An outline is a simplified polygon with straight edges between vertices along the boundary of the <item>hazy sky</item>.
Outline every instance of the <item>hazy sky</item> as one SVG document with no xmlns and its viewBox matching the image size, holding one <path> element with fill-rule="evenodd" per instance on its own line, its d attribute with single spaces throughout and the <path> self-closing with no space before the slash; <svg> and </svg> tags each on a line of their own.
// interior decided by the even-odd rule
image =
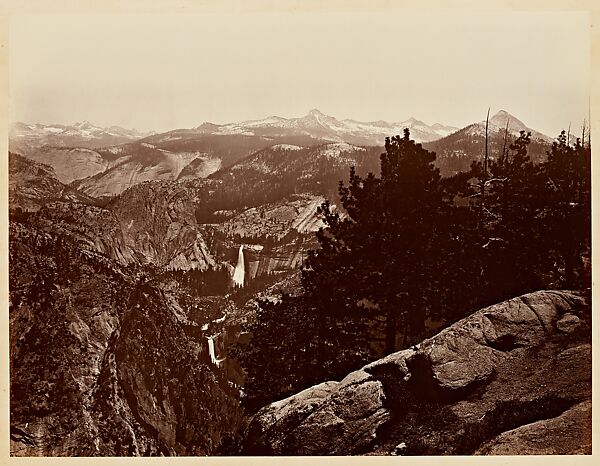
<svg viewBox="0 0 600 466">
<path fill-rule="evenodd" d="M 474 14 L 394 11 L 383 13 L 268 13 L 210 14 L 183 16 L 149 15 L 43 16 L 13 17 L 10 32 L 10 74 L 11 120 L 46 123 L 73 123 L 84 119 L 103 126 L 115 124 L 145 130 L 163 130 L 196 126 L 205 121 L 220 123 L 277 115 L 287 117 L 303 116 L 313 107 L 341 119 L 402 121 L 412 115 L 430 124 L 438 122 L 459 127 L 485 118 L 487 108 L 507 110 L 532 127 L 553 136 L 571 122 L 575 128 L 587 117 L 590 73 L 589 15 L 565 12 L 551 13 L 495 12 Z"/>
</svg>

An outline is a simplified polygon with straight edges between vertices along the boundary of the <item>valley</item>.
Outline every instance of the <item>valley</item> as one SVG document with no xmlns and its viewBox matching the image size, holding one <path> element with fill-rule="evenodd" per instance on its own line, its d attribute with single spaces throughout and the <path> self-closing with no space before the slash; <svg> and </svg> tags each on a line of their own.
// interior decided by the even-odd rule
<svg viewBox="0 0 600 466">
<path fill-rule="evenodd" d="M 7 375 L 0 380 L 6 424 L 3 465 L 39 458 L 51 462 L 173 457 L 189 462 L 303 462 L 303 458 L 350 457 L 350 463 L 386 457 L 422 457 L 425 462 L 445 461 L 442 457 L 509 456 L 518 462 L 536 454 L 543 463 L 587 462 L 598 448 L 593 422 L 593 354 L 594 334 L 592 132 L 594 67 L 589 57 L 597 37 L 593 7 L 562 8 L 554 1 L 516 8 L 476 8 L 471 1 L 445 8 L 411 8 L 407 1 L 355 2 L 173 1 L 61 2 L 8 0 L 0 62 L 6 68 L 7 172 L 5 327 Z"/>
<path fill-rule="evenodd" d="M 382 344 L 376 343 L 378 361 L 343 379 L 308 388 L 297 398 L 318 416 L 323 440 L 339 425 L 344 433 L 329 448 L 311 434 L 311 423 L 296 419 L 294 397 L 267 406 L 256 414 L 245 407 L 248 374 L 236 356 L 256 336 L 248 329 L 258 325 L 265 305 L 304 295 L 304 273 L 328 228 L 323 209 L 341 223 L 351 220 L 338 194 L 340 180 L 347 186 L 350 171 L 366 180 L 380 176 L 384 139 L 408 128 L 417 145 L 436 152 L 435 168 L 446 178 L 468 171 L 472 163 L 481 159 L 484 141 L 480 121 L 461 129 L 436 123 L 430 126 L 414 118 L 397 123 L 339 120 L 313 109 L 303 118 L 275 117 L 220 125 L 209 123 L 153 135 L 115 127 L 100 128 L 86 122 L 72 126 L 15 123 L 10 137 L 9 170 L 10 227 L 9 238 L 10 292 L 11 454 L 15 456 L 189 456 L 253 454 L 394 454 L 394 436 L 404 421 L 398 419 L 399 397 L 410 397 L 410 415 L 418 418 L 413 384 L 393 389 L 390 377 L 429 377 L 417 364 L 422 351 L 409 349 L 387 361 Z M 586 367 L 588 318 L 585 298 L 567 293 L 562 301 L 550 294 L 553 323 L 570 313 L 583 323 L 567 344 Z M 527 126 L 503 110 L 491 118 L 490 147 L 493 161 L 499 159 L 509 133 L 512 143 Z M 532 130 L 531 160 L 544 162 L 553 139 Z M 414 452 L 463 453 L 459 448 L 444 450 L 438 438 L 417 443 L 416 426 L 411 432 Z M 373 413 L 354 419 L 351 413 L 327 410 L 346 397 Z M 561 332 L 541 343 L 549 358 L 561 358 Z M 446 404 L 466 420 L 465 409 L 493 412 L 492 404 L 478 410 L 456 398 Z M 588 393 L 584 387 L 566 395 L 571 407 L 587 401 Z M 431 337 L 448 322 L 435 316 L 428 319 L 426 331 Z M 487 345 L 504 342 L 499 324 L 494 338 L 488 335 L 482 352 L 495 361 Z M 495 431 L 468 448 L 496 448 Z M 511 314 L 503 324 L 511 336 L 522 322 Z M 280 411 L 287 430 L 271 423 L 270 413 Z M 367 297 L 360 300 L 361 309 L 378 309 L 378 304 Z M 384 333 L 373 323 L 373 339 L 381 342 Z M 406 329 L 394 332 L 394 341 L 406 341 Z M 435 364 L 455 363 L 451 356 L 434 359 Z M 294 442 L 283 446 L 279 438 L 291 433 Z M 438 351 L 434 340 L 423 343 Z M 454 438 L 447 429 L 437 433 Z M 538 339 L 540 331 L 528 329 Z"/>
</svg>

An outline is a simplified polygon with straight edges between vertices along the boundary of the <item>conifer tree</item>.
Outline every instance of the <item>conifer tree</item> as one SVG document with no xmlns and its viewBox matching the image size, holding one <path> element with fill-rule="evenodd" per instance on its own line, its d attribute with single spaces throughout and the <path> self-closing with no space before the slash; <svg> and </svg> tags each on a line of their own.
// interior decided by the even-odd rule
<svg viewBox="0 0 600 466">
<path fill-rule="evenodd" d="M 491 286 L 496 290 L 497 296 L 493 299 L 500 299 L 540 288 L 541 284 L 539 273 L 546 256 L 540 236 L 542 232 L 540 228 L 539 214 L 540 210 L 539 199 L 540 178 L 538 168 L 531 163 L 528 154 L 528 146 L 531 140 L 531 134 L 521 130 L 519 137 L 509 146 L 509 150 L 497 163 L 493 163 L 491 168 L 493 183 L 490 194 L 491 201 L 490 208 L 494 216 L 489 227 L 490 244 L 489 253 L 492 257 L 489 261 L 490 268 Z"/>
<path fill-rule="evenodd" d="M 480 193 L 480 185 L 468 188 L 468 179 L 482 179 L 482 162 L 474 163 L 471 172 L 443 180 L 434 165 L 435 155 L 413 142 L 407 129 L 404 135 L 386 139 L 386 151 L 381 156 L 381 175 L 358 176 L 352 168 L 348 184 L 340 183 L 340 208 L 327 201 L 318 209 L 326 226 L 317 233 L 319 248 L 309 254 L 302 271 L 302 295 L 282 298 L 280 303 L 263 302 L 257 318 L 250 328 L 253 336 L 249 346 L 238 351 L 241 363 L 248 373 L 248 397 L 246 404 L 255 408 L 324 380 L 338 379 L 367 361 L 396 350 L 398 333 L 404 334 L 403 347 L 420 340 L 428 317 L 444 317 L 446 321 L 455 320 L 482 306 L 538 288 L 552 269 L 547 260 L 556 251 L 564 284 L 570 287 L 582 282 L 585 270 L 582 266 L 582 257 L 589 256 L 590 228 L 590 150 L 579 143 L 570 148 L 563 133 L 549 154 L 548 161 L 540 167 L 529 160 L 530 134 L 523 132 L 496 161 L 490 157 L 485 175 L 485 218 L 479 215 L 481 203 L 470 209 L 465 199 L 473 199 L 473 189 Z"/>
<path fill-rule="evenodd" d="M 330 320 L 345 323 L 348 328 L 339 328 L 337 335 L 348 337 L 357 347 L 364 347 L 362 341 L 374 341 L 374 334 L 364 330 L 384 325 L 385 352 L 392 352 L 397 348 L 396 335 L 399 329 L 405 336 L 406 343 L 424 331 L 426 316 L 441 312 L 446 285 L 440 280 L 451 249 L 456 250 L 458 238 L 453 232 L 451 195 L 445 190 L 438 170 L 433 165 L 435 154 L 427 151 L 410 139 L 410 132 L 406 129 L 403 137 L 397 136 L 386 140 L 386 152 L 381 155 L 381 178 L 376 178 L 372 173 L 362 179 L 351 169 L 349 184 L 340 186 L 340 201 L 347 215 L 342 220 L 327 202 L 321 210 L 327 228 L 318 233 L 321 248 L 309 256 L 303 275 L 303 282 L 308 302 L 312 303 L 319 314 L 318 320 L 324 330 L 332 327 Z"/>
<path fill-rule="evenodd" d="M 544 211 L 545 225 L 549 233 L 547 240 L 551 242 L 550 246 L 557 251 L 561 269 L 563 270 L 563 286 L 570 288 L 589 287 L 588 278 L 583 277 L 584 270 L 582 260 L 585 254 L 589 260 L 591 233 L 591 150 L 589 146 L 585 147 L 578 138 L 574 146 L 569 145 L 564 129 L 549 152 L 547 161 L 543 166 L 543 173 L 546 181 L 544 193 L 546 207 Z"/>
</svg>

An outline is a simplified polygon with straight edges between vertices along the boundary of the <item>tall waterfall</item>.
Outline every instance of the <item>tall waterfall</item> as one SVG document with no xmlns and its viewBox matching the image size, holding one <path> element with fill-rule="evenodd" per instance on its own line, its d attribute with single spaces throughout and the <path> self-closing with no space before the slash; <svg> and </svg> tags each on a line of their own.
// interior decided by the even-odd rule
<svg viewBox="0 0 600 466">
<path fill-rule="evenodd" d="M 213 364 L 218 365 L 219 365 L 219 362 L 216 357 L 214 340 L 213 337 L 208 337 L 208 347 L 210 359 Z"/>
<path fill-rule="evenodd" d="M 238 260 L 233 276 L 234 285 L 238 287 L 244 287 L 245 270 L 244 259 L 243 248 L 242 244 L 239 249 Z"/>
</svg>

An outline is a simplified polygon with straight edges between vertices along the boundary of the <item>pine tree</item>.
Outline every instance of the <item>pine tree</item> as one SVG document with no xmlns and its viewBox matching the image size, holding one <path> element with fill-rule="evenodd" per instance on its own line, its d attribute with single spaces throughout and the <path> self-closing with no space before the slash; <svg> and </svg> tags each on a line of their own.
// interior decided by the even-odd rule
<svg viewBox="0 0 600 466">
<path fill-rule="evenodd" d="M 546 181 L 544 193 L 546 205 L 544 218 L 551 247 L 557 251 L 560 265 L 563 270 L 563 285 L 568 288 L 589 287 L 588 278 L 583 278 L 583 256 L 590 256 L 591 224 L 591 150 L 589 144 L 586 148 L 578 138 L 574 147 L 569 144 L 564 130 L 560 135 L 548 153 L 548 160 L 543 166 L 543 173 Z"/>
<path fill-rule="evenodd" d="M 401 329 L 407 342 L 423 332 L 428 314 L 441 311 L 445 286 L 439 278 L 444 272 L 439 266 L 446 263 L 445 255 L 455 246 L 456 237 L 452 235 L 452 208 L 451 197 L 445 190 L 438 170 L 434 166 L 435 154 L 427 151 L 410 139 L 409 131 L 405 130 L 404 137 L 386 138 L 386 152 L 381 155 L 381 178 L 370 174 L 363 179 L 351 169 L 349 185 L 340 185 L 340 198 L 347 215 L 343 220 L 325 204 L 322 211 L 327 228 L 319 234 L 320 249 L 309 257 L 303 279 L 308 301 L 315 303 L 315 308 L 337 321 L 344 320 L 354 327 L 363 328 L 356 336 L 349 330 L 341 334 L 354 338 L 355 343 L 375 339 L 364 328 L 364 320 L 372 320 L 375 326 L 383 321 L 385 329 L 385 352 L 393 352 L 396 348 L 396 334 Z M 326 316 L 320 316 L 324 328 L 332 328 Z"/>
<path fill-rule="evenodd" d="M 492 186 L 490 194 L 491 202 L 490 208 L 495 216 L 490 223 L 490 242 L 489 253 L 491 257 L 489 261 L 491 272 L 491 286 L 495 288 L 498 295 L 496 300 L 541 288 L 540 274 L 546 254 L 541 236 L 542 232 L 539 217 L 541 207 L 539 194 L 541 181 L 538 167 L 531 163 L 528 154 L 528 146 L 531 140 L 531 134 L 521 131 L 519 136 L 499 161 L 491 165 L 492 179 L 496 181 Z"/>
<path fill-rule="evenodd" d="M 480 161 L 474 162 L 469 173 L 465 176 L 477 182 L 471 182 L 469 189 L 460 193 L 463 199 L 471 199 L 472 213 L 478 217 L 478 238 L 473 237 L 471 243 L 474 250 L 472 257 L 472 266 L 481 270 L 476 280 L 478 295 L 472 295 L 472 302 L 478 306 L 490 304 L 540 287 L 540 268 L 544 258 L 543 244 L 539 240 L 541 233 L 539 217 L 539 201 L 540 183 L 539 168 L 529 160 L 528 149 L 532 135 L 521 130 L 520 136 L 506 148 L 507 141 L 503 144 L 501 153 L 488 161 L 486 171 Z M 485 204 L 480 200 L 485 192 Z M 508 134 L 505 130 L 505 140 Z"/>
</svg>

